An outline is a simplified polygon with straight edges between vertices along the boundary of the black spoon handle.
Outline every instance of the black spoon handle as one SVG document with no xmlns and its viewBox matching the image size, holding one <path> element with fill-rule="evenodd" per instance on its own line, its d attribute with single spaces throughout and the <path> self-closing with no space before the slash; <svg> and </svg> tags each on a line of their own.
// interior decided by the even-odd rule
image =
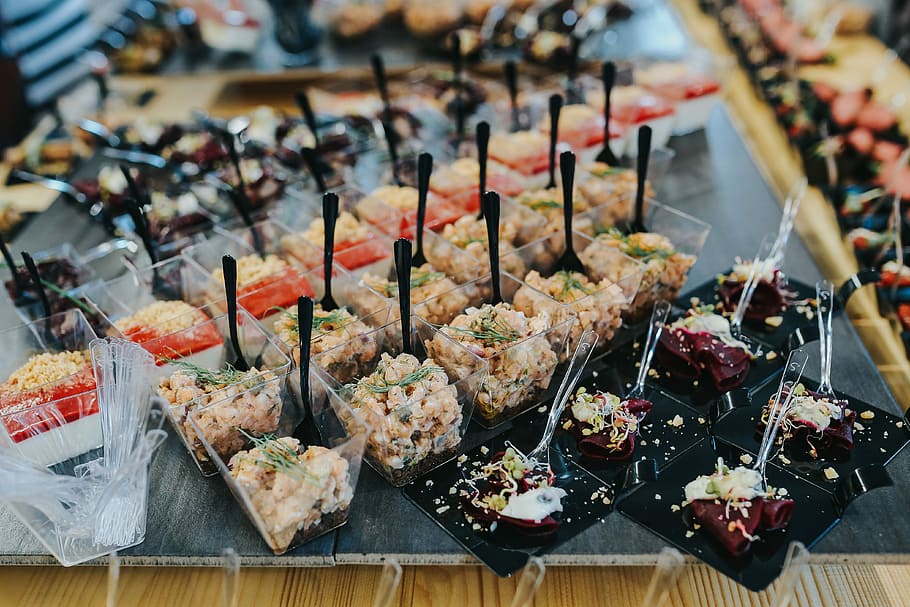
<svg viewBox="0 0 910 607">
<path fill-rule="evenodd" d="M 324 243 L 323 259 L 324 265 L 324 274 L 325 296 L 331 299 L 334 247 L 335 226 L 338 214 L 339 204 L 339 200 L 337 194 L 330 192 L 326 192 L 323 197 Z"/>
<path fill-rule="evenodd" d="M 303 115 L 303 117 L 314 138 L 314 147 L 318 147 L 319 143 L 319 138 L 316 119 L 308 97 L 308 95 L 305 89 L 300 89 L 295 95 L 296 102 Z"/>
<path fill-rule="evenodd" d="M 461 50 L 461 39 L 458 32 L 451 32 L 452 63 L 453 69 L 453 78 L 457 86 L 460 86 L 462 80 L 463 64 L 463 58 Z"/>
<path fill-rule="evenodd" d="M 394 254 L 396 267 L 401 328 L 402 334 L 402 352 L 409 354 L 413 354 L 411 339 L 410 296 L 411 267 L 412 251 L 410 239 L 400 238 L 394 243 Z"/>
<path fill-rule="evenodd" d="M 433 156 L 426 152 L 419 154 L 418 161 L 418 198 L 417 221 L 415 238 L 416 244 L 416 256 L 418 259 L 425 260 L 423 253 L 423 229 L 425 222 L 426 209 L 429 186 L 433 165 Z"/>
<path fill-rule="evenodd" d="M 312 328 L 314 309 L 314 303 L 311 298 L 302 296 L 298 298 L 298 319 L 299 351 L 299 363 L 298 367 L 299 373 L 301 396 L 302 400 L 306 405 L 310 405 L 309 371 L 309 367 L 312 333 Z"/>
<path fill-rule="evenodd" d="M 604 90 L 604 145 L 609 147 L 610 137 L 610 132 L 609 128 L 610 124 L 611 102 L 610 101 L 613 88 L 615 84 L 616 68 L 613 62 L 608 61 L 603 63 L 601 76 Z"/>
<path fill-rule="evenodd" d="M 652 130 L 650 126 L 646 125 L 640 128 L 638 132 L 637 178 L 637 185 L 635 207 L 635 227 L 636 231 L 644 231 L 644 205 L 645 189 L 652 137 Z"/>
<path fill-rule="evenodd" d="M 388 91 L 387 80 L 383 59 L 379 53 L 373 53 L 370 59 L 376 83 L 384 108 L 386 114 L 385 119 L 390 118 L 389 114 L 391 105 Z"/>
<path fill-rule="evenodd" d="M 573 210 L 574 184 L 575 167 L 576 161 L 575 154 L 570 151 L 565 151 L 560 156 L 560 166 L 563 194 L 563 207 L 566 251 L 573 251 L 572 232 Z"/>
<path fill-rule="evenodd" d="M 235 138 L 233 134 L 225 130 L 221 131 L 221 137 L 226 147 L 231 161 L 237 174 L 237 184 L 245 191 L 245 182 L 242 174 L 239 155 L 237 151 Z"/>
<path fill-rule="evenodd" d="M 392 171 L 393 180 L 396 186 L 401 184 L 399 173 L 396 135 L 395 134 L 394 129 L 390 122 L 386 121 L 382 121 L 382 124 L 384 133 L 388 147 Z"/>
<path fill-rule="evenodd" d="M 235 366 L 239 371 L 248 371 L 249 367 L 246 362 L 241 349 L 240 344 L 237 325 L 237 266 L 236 261 L 231 255 L 225 255 L 222 259 L 222 265 L 227 306 L 228 320 L 230 338 L 237 358 Z"/>
<path fill-rule="evenodd" d="M 553 94 L 549 99 L 550 131 L 549 166 L 549 182 L 548 187 L 555 187 L 556 148 L 558 139 L 558 123 L 563 100 L 559 94 Z"/>
<path fill-rule="evenodd" d="M 477 124 L 475 133 L 478 158 L 479 174 L 479 189 L 478 200 L 481 200 L 486 191 L 487 173 L 488 149 L 490 134 L 490 125 L 487 121 L 482 121 Z M 483 205 L 480 205 L 480 218 L 483 218 Z"/>
<path fill-rule="evenodd" d="M 518 96 L 517 67 L 515 62 L 511 60 L 506 62 L 504 67 L 505 71 L 506 83 L 508 88 L 513 116 L 517 113 L 518 107 Z"/>
<path fill-rule="evenodd" d="M 126 181 L 129 192 L 138 205 L 150 204 L 150 200 L 147 191 L 143 192 L 139 187 L 131 172 L 130 168 L 125 163 L 120 163 L 119 166 L 120 170 Z"/>
<path fill-rule="evenodd" d="M 22 258 L 29 273 L 32 282 L 41 301 L 43 310 L 43 315 L 48 318 L 51 314 L 51 309 L 49 300 L 36 265 L 31 255 L 26 252 L 22 252 Z"/>
<path fill-rule="evenodd" d="M 500 207 L 500 198 L 498 193 L 490 191 L 484 194 L 481 204 L 483 205 L 487 231 L 493 295 L 491 300 L 494 305 L 502 302 L 500 278 L 499 239 Z"/>
<path fill-rule="evenodd" d="M 16 292 L 16 298 L 24 296 L 27 289 L 27 285 L 23 279 L 18 273 L 16 264 L 7 244 L 4 239 L 0 235 L 0 251 L 2 254 L 5 261 L 11 272 L 12 278 Z"/>
<path fill-rule="evenodd" d="M 317 185 L 320 192 L 324 192 L 327 190 L 327 186 L 319 164 L 318 158 L 314 149 L 307 147 L 303 147 L 300 151 L 302 157 Z"/>
</svg>

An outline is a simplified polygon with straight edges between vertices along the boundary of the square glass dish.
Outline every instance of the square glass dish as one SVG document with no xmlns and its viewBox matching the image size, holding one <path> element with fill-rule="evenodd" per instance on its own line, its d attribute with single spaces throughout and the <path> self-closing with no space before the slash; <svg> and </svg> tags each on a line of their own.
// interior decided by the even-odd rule
<svg viewBox="0 0 910 607">
<path fill-rule="evenodd" d="M 0 362 L 0 423 L 0 443 L 20 456 L 41 466 L 48 466 L 62 462 L 101 446 L 102 436 L 95 381 L 88 346 L 97 336 L 80 310 L 72 309 L 0 332 L 6 351 Z"/>
<path fill-rule="evenodd" d="M 193 339 L 194 334 L 202 329 L 220 335 L 221 345 L 179 356 L 159 355 L 158 362 L 160 366 L 156 375 L 158 395 L 166 401 L 168 418 L 203 473 L 208 476 L 215 473 L 214 466 L 188 419 L 189 414 L 200 409 L 206 409 L 205 422 L 210 442 L 220 454 L 228 458 L 245 443 L 241 431 L 267 434 L 276 431 L 285 396 L 286 380 L 291 368 L 290 360 L 279 346 L 272 341 L 259 323 L 249 313 L 240 310 L 237 317 L 239 343 L 250 371 L 239 371 L 232 365 L 237 356 L 230 345 L 227 315 L 218 316 L 201 325 L 145 345 L 148 350 L 166 352 L 169 343 Z"/>
<path fill-rule="evenodd" d="M 189 248 L 184 253 L 192 265 L 196 265 L 199 283 L 197 287 L 204 293 L 203 298 L 209 305 L 212 316 L 226 312 L 222 258 L 226 254 L 233 256 L 237 263 L 237 303 L 258 319 L 264 320 L 273 316 L 277 308 L 284 308 L 294 304 L 299 296 L 312 294 L 313 290 L 307 278 L 307 271 L 319 264 L 305 265 L 284 250 L 283 240 L 287 233 L 285 228 L 273 222 L 265 221 L 254 225 L 252 230 L 256 230 L 265 255 L 258 254 L 253 246 L 243 239 L 253 239 L 251 229 L 243 228 L 227 234 L 215 235 L 205 242 Z M 315 258 L 315 248 L 305 247 L 308 256 Z"/>
<path fill-rule="evenodd" d="M 459 346 L 420 318 L 412 317 L 411 343 L 414 355 L 402 353 L 401 327 L 397 321 L 374 330 L 371 338 L 378 346 L 369 360 L 350 361 L 341 359 L 334 349 L 313 357 L 313 362 L 325 376 L 330 391 L 350 405 L 372 429 L 366 448 L 367 462 L 393 486 L 402 486 L 458 455 L 462 450 L 462 439 L 467 428 L 476 394 L 486 374 L 488 364 L 466 350 L 460 351 L 458 360 L 450 358 L 449 363 L 429 359 L 425 344 L 438 339 L 454 348 Z"/>
<path fill-rule="evenodd" d="M 494 427 L 540 404 L 558 363 L 564 352 L 568 335 L 576 320 L 574 312 L 555 302 L 530 318 L 514 306 L 516 297 L 526 284 L 510 274 L 501 271 L 500 280 L 504 303 L 493 306 L 487 303 L 492 289 L 491 274 L 487 274 L 437 298 L 450 298 L 459 293 L 469 299 L 469 307 L 462 313 L 458 313 L 437 328 L 437 332 L 426 344 L 427 354 L 452 373 L 463 376 L 459 369 L 466 363 L 478 357 L 488 364 L 488 373 L 476 395 L 476 422 L 485 427 Z M 415 307 L 414 313 L 422 318 L 438 301 L 430 300 Z"/>
<path fill-rule="evenodd" d="M 616 249 L 601 254 L 600 278 L 594 279 L 587 271 L 583 273 L 557 270 L 557 264 L 565 250 L 565 235 L 560 231 L 517 250 L 516 255 L 527 257 L 527 267 L 532 268 L 525 276 L 521 277 L 522 283 L 512 299 L 514 307 L 529 316 L 547 313 L 552 318 L 561 320 L 568 315 L 575 317 L 561 360 L 572 354 L 585 330 L 593 330 L 598 336 L 597 351 L 602 352 L 610 349 L 623 320 L 623 316 L 634 300 L 639 288 L 645 265 Z M 573 233 L 573 248 L 582 259 L 591 241 L 578 233 Z"/>
<path fill-rule="evenodd" d="M 694 265 L 711 228 L 709 224 L 651 199 L 646 199 L 644 221 L 647 232 L 627 234 L 628 221 L 617 220 L 617 212 L 607 207 L 598 208 L 579 216 L 577 230 L 585 243 L 579 256 L 589 276 L 596 281 L 605 278 L 616 280 L 615 267 L 609 263 L 607 249 L 617 250 L 644 263 L 644 271 L 639 289 L 626 317 L 630 321 L 637 321 L 647 316 L 656 301 L 662 299 L 674 301 L 685 284 L 689 269 Z"/>
<path fill-rule="evenodd" d="M 107 334 L 123 337 L 141 345 L 155 356 L 165 355 L 174 358 L 220 346 L 224 340 L 213 327 L 204 323 L 210 320 L 208 309 L 211 294 L 205 290 L 206 274 L 197 266 L 182 257 L 175 257 L 150 266 L 134 269 L 121 277 L 95 286 L 86 290 L 86 296 L 110 325 Z"/>
<path fill-rule="evenodd" d="M 243 431 L 239 437 L 241 448 L 229 456 L 221 447 L 221 430 L 212 421 L 215 416 L 208 407 L 194 410 L 188 417 L 196 435 L 228 487 L 263 539 L 276 554 L 282 554 L 346 523 L 356 488 L 365 447 L 370 430 L 356 411 L 324 385 L 316 372 L 311 370 L 309 406 L 301 400 L 299 374 L 292 373 L 288 382 L 290 388 L 285 397 L 276 429 L 267 433 Z M 303 423 L 320 439 L 318 443 L 307 441 L 300 428 Z"/>
</svg>

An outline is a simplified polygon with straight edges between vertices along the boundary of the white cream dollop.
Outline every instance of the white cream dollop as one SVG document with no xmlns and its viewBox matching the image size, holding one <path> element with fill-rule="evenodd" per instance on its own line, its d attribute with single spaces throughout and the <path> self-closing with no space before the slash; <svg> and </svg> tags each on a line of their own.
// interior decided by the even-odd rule
<svg viewBox="0 0 910 607">
<path fill-rule="evenodd" d="M 561 499 L 567 495 L 563 489 L 555 487 L 539 487 L 523 493 L 511 495 L 505 508 L 501 511 L 502 515 L 524 520 L 530 520 L 538 522 L 555 512 L 559 512 L 563 510 Z"/>
</svg>

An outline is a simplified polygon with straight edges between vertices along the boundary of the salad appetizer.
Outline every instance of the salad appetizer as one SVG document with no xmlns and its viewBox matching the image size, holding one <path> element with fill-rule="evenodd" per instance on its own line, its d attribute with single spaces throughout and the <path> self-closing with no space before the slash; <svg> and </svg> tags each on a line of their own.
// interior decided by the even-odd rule
<svg viewBox="0 0 910 607">
<path fill-rule="evenodd" d="M 629 268 L 617 263 L 616 250 L 644 264 L 644 271 L 638 291 L 630 307 L 630 315 L 637 317 L 651 309 L 656 301 L 663 299 L 671 301 L 675 299 L 686 282 L 688 272 L 697 260 L 695 256 L 677 251 L 670 239 L 661 234 L 653 232 L 638 232 L 627 234 L 614 227 L 596 236 L 588 247 L 578 254 L 592 280 L 600 281 L 606 278 L 616 283 L 623 276 L 629 274 Z"/>
<path fill-rule="evenodd" d="M 461 444 L 462 407 L 459 401 L 456 387 L 450 383 L 445 370 L 431 356 L 422 362 L 412 354 L 403 353 L 395 356 L 383 352 L 374 372 L 352 383 L 345 385 L 351 407 L 364 413 L 365 418 L 374 428 L 367 442 L 366 453 L 393 485 L 400 486 L 455 455 Z"/>
<path fill-rule="evenodd" d="M 590 208 L 599 207 L 609 205 L 608 209 L 615 223 L 626 222 L 631 215 L 633 197 L 637 189 L 637 175 L 634 169 L 612 166 L 602 162 L 593 162 L 582 165 L 580 173 L 577 180 L 578 196 L 575 200 L 585 200 Z M 646 183 L 645 196 L 650 199 L 656 195 L 650 183 Z"/>
<path fill-rule="evenodd" d="M 241 372 L 228 363 L 219 369 L 210 369 L 182 360 L 162 358 L 162 362 L 172 365 L 175 370 L 168 376 L 162 378 L 157 389 L 158 395 L 167 401 L 172 422 L 204 472 L 214 472 L 207 452 L 196 431 L 197 427 L 215 451 L 226 460 L 246 446 L 245 433 L 266 434 L 276 432 L 282 409 L 281 385 L 276 375 L 270 370 L 253 368 Z M 188 418 L 194 412 L 192 424 Z"/>
<path fill-rule="evenodd" d="M 89 356 L 86 351 L 67 350 L 58 352 L 44 352 L 32 355 L 0 385 L 0 411 L 6 431 L 17 451 L 25 457 L 44 465 L 50 465 L 65 460 L 100 444 L 100 426 L 94 376 Z"/>
<path fill-rule="evenodd" d="M 286 261 L 273 254 L 262 256 L 255 254 L 242 256 L 237 260 L 238 278 L 238 302 L 258 320 L 268 316 L 277 308 L 290 307 L 301 293 L 306 294 L 312 293 L 312 288 L 304 277 Z M 212 273 L 211 287 L 215 292 L 211 293 L 211 301 L 223 301 L 221 290 L 224 283 L 224 274 L 222 268 L 216 268 Z"/>
<path fill-rule="evenodd" d="M 335 261 L 347 269 L 354 270 L 370 265 L 388 256 L 387 247 L 371 229 L 368 224 L 347 211 L 341 211 L 336 219 L 333 248 Z M 325 223 L 323 217 L 315 217 L 304 232 L 285 234 L 280 238 L 281 249 L 306 267 L 314 267 L 322 263 L 322 255 L 325 239 Z"/>
<path fill-rule="evenodd" d="M 181 300 L 164 300 L 154 302 L 129 315 L 114 321 L 114 328 L 121 333 L 123 337 L 143 346 L 155 356 L 182 357 L 197 353 L 222 344 L 223 340 L 220 333 L 204 312 Z"/>
<path fill-rule="evenodd" d="M 472 307 L 456 317 L 447 325 L 440 327 L 439 333 L 426 343 L 428 353 L 434 358 L 444 363 L 447 368 L 458 368 L 460 360 L 466 357 L 459 346 L 489 362 L 489 372 L 475 397 L 480 415 L 488 422 L 493 423 L 518 413 L 536 402 L 536 398 L 547 388 L 557 363 L 559 345 L 555 351 L 544 334 L 552 327 L 552 320 L 546 312 L 530 317 L 507 302 L 494 305 L 484 304 L 479 308 Z"/>
<path fill-rule="evenodd" d="M 479 178 L 480 168 L 478 160 L 474 158 L 461 158 L 433 172 L 430 182 L 430 188 L 433 193 L 451 203 L 457 208 L 469 212 L 477 212 L 480 206 L 479 193 Z M 514 196 L 525 190 L 521 178 L 516 172 L 500 162 L 488 160 L 486 179 L 487 188 L 508 196 Z"/>
<path fill-rule="evenodd" d="M 347 381 L 362 374 L 361 370 L 368 361 L 375 360 L 379 347 L 370 327 L 345 307 L 329 311 L 316 304 L 314 308 L 312 326 L 311 357 L 331 351 L 331 355 L 324 356 L 320 361 L 334 377 Z M 300 365 L 299 330 L 299 319 L 297 305 L 282 310 L 272 324 L 275 333 L 280 341 L 290 348 L 295 365 Z"/>
<path fill-rule="evenodd" d="M 697 529 L 701 529 L 716 541 L 732 556 L 740 556 L 748 552 L 754 542 L 759 539 L 759 533 L 785 529 L 789 524 L 795 503 L 793 499 L 788 498 L 786 488 L 762 488 L 762 476 L 758 470 L 741 466 L 732 469 L 725 465 L 722 458 L 718 458 L 715 473 L 708 475 L 700 475 L 684 487 L 685 499 L 683 506 L 687 506 Z"/>
<path fill-rule="evenodd" d="M 435 271 L 429 263 L 411 268 L 410 289 L 410 300 L 412 304 L 426 303 L 421 308 L 421 315 L 431 324 L 442 324 L 459 314 L 468 306 L 469 298 L 462 290 L 456 290 L 457 284 L 442 272 Z M 376 309 L 388 304 L 388 300 L 398 298 L 398 287 L 396 281 L 366 273 L 362 278 L 362 283 L 370 289 L 370 296 L 383 298 L 374 305 L 364 306 L 369 309 Z M 438 297 L 443 294 L 448 294 L 444 297 Z"/>
<path fill-rule="evenodd" d="M 467 520 L 478 531 L 515 534 L 525 538 L 545 539 L 556 533 L 560 523 L 553 515 L 563 511 L 561 500 L 568 494 L 562 489 L 554 486 L 554 476 L 548 467 L 537 465 L 536 461 L 530 460 L 508 442 L 506 450 L 495 455 L 490 462 L 471 472 L 459 492 L 460 504 Z"/>
<path fill-rule="evenodd" d="M 733 336 L 729 320 L 714 312 L 714 306 L 708 305 L 688 310 L 686 315 L 667 325 L 660 338 L 656 354 L 657 360 L 672 379 L 693 382 L 703 381 L 713 387 L 720 394 L 741 386 L 750 372 L 755 355 L 749 345 Z"/>
<path fill-rule="evenodd" d="M 610 343 L 622 323 L 622 315 L 628 306 L 628 299 L 620 286 L 605 278 L 597 282 L 592 281 L 583 273 L 564 270 L 558 271 L 549 277 L 543 277 L 535 269 L 525 276 L 524 283 L 513 296 L 513 307 L 522 312 L 529 318 L 547 316 L 557 323 L 575 316 L 568 340 L 567 350 L 572 352 L 585 330 L 591 330 L 598 335 L 601 343 Z"/>
<path fill-rule="evenodd" d="M 460 284 L 477 278 L 484 273 L 483 268 L 484 264 L 477 260 L 486 260 L 489 256 L 489 247 L 485 220 L 472 215 L 467 215 L 444 227 L 441 233 L 442 238 L 463 251 L 468 255 L 444 255 L 437 251 L 433 256 L 433 262 L 437 268 L 453 278 Z M 500 233 L 500 255 L 503 270 L 518 275 L 524 275 L 527 270 L 524 260 L 518 255 L 514 255 L 515 243 L 523 227 L 518 222 L 507 220 L 503 221 Z M 516 216 L 516 221 L 521 218 Z"/>
<path fill-rule="evenodd" d="M 591 394 L 584 387 L 580 387 L 566 411 L 562 427 L 572 434 L 583 457 L 596 461 L 621 461 L 631 459 L 640 430 L 640 425 L 645 416 L 650 413 L 654 403 L 642 398 L 623 399 L 611 393 L 598 391 Z"/>
<path fill-rule="evenodd" d="M 304 446 L 297 439 L 290 437 L 277 438 L 269 433 L 258 438 L 247 434 L 254 446 L 234 454 L 227 463 L 231 476 L 246 494 L 268 531 L 270 545 L 276 553 L 284 553 L 290 546 L 300 544 L 346 521 L 354 490 L 351 481 L 348 461 L 334 451 L 321 446 Z"/>
</svg>

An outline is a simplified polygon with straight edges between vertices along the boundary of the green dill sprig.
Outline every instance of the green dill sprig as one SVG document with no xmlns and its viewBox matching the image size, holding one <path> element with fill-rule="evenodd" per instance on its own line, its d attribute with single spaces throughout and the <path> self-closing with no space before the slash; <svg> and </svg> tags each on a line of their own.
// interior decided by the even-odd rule
<svg viewBox="0 0 910 607">
<path fill-rule="evenodd" d="M 563 205 L 559 202 L 549 199 L 534 201 L 527 205 L 531 209 L 536 211 L 540 211 L 548 209 L 561 209 Z"/>
<path fill-rule="evenodd" d="M 195 375 L 197 383 L 208 386 L 221 385 L 229 385 L 237 383 L 243 380 L 248 373 L 234 368 L 230 363 L 226 363 L 224 368 L 220 370 L 214 370 L 208 369 L 181 359 L 173 359 L 163 355 L 158 355 L 159 360 L 165 363 L 173 365 L 179 369 L 188 373 Z"/>
<path fill-rule="evenodd" d="M 520 338 L 521 334 L 502 319 L 490 313 L 486 313 L 475 323 L 476 329 L 463 328 L 449 326 L 451 330 L 467 335 L 482 342 L 494 343 L 514 341 Z"/>
<path fill-rule="evenodd" d="M 620 245 L 619 248 L 621 252 L 637 259 L 658 257 L 663 259 L 671 256 L 676 252 L 672 249 L 644 249 L 630 242 L 631 238 L 634 234 L 624 234 L 618 227 L 611 227 L 605 230 L 602 229 L 595 232 L 599 235 L 605 234 L 612 239 L 619 241 Z"/>
<path fill-rule="evenodd" d="M 321 329 L 327 324 L 340 325 L 344 322 L 346 309 L 343 307 L 332 311 L 323 316 L 318 316 L 314 310 L 312 325 L 312 330 L 316 331 Z M 274 306 L 269 310 L 276 310 L 292 321 L 292 324 L 289 330 L 293 335 L 299 335 L 299 314 L 294 312 L 287 308 L 283 308 L 279 306 Z"/>
<path fill-rule="evenodd" d="M 410 281 L 410 287 L 412 290 L 420 287 L 432 282 L 439 280 L 445 276 L 443 272 L 427 270 L 412 269 Z M 398 294 L 398 285 L 394 282 L 388 281 L 378 288 L 386 297 L 392 297 Z"/>
<path fill-rule="evenodd" d="M 591 289 L 584 285 L 578 277 L 578 273 L 568 271 L 564 270 L 560 270 L 553 276 L 562 281 L 562 288 L 560 294 L 562 296 L 568 295 L 571 291 L 576 290 L 580 291 L 586 295 L 591 293 Z"/>
<path fill-rule="evenodd" d="M 605 169 L 598 169 L 592 172 L 593 175 L 597 177 L 604 177 L 623 174 L 626 170 L 629 170 L 622 167 L 609 167 Z"/>
<path fill-rule="evenodd" d="M 239 432 L 253 443 L 254 447 L 261 452 L 262 456 L 253 460 L 256 465 L 270 471 L 284 473 L 294 476 L 302 480 L 313 482 L 318 481 L 315 477 L 307 472 L 306 467 L 300 462 L 297 450 L 278 440 L 274 434 L 267 434 L 257 437 L 246 432 L 242 428 L 238 428 Z"/>
<path fill-rule="evenodd" d="M 437 366 L 422 366 L 412 372 L 405 375 L 397 382 L 387 382 L 384 377 L 378 378 L 380 383 L 370 383 L 369 377 L 363 378 L 355 383 L 346 385 L 352 389 L 359 387 L 376 394 L 383 394 L 387 393 L 394 387 L 404 388 L 408 386 L 422 381 L 426 379 L 431 375 L 437 373 L 444 372 L 444 368 Z"/>
</svg>

